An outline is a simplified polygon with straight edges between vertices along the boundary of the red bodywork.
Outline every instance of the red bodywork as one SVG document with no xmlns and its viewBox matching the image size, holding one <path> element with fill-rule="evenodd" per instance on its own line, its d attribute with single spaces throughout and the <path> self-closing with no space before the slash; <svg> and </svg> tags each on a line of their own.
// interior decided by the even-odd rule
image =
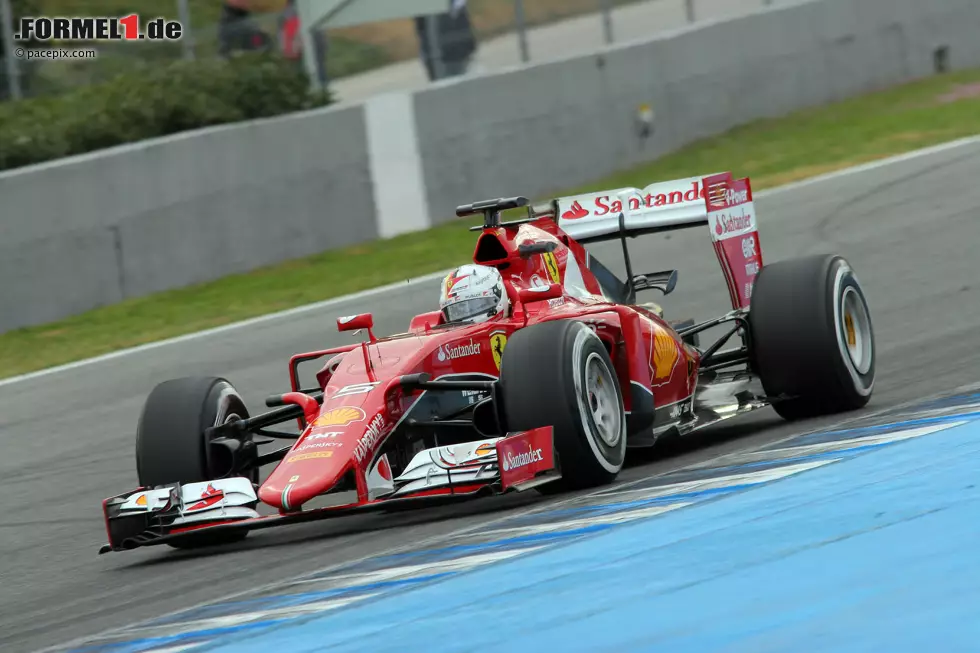
<svg viewBox="0 0 980 653">
<path fill-rule="evenodd" d="M 515 330 L 548 320 L 573 319 L 587 322 L 607 345 L 618 371 L 627 413 L 632 413 L 637 397 L 651 396 L 656 406 L 675 405 L 693 396 L 699 360 L 697 351 L 685 345 L 663 319 L 644 307 L 616 305 L 604 299 L 598 282 L 588 267 L 589 257 L 584 248 L 564 234 L 553 219 L 543 218 L 515 227 L 486 229 L 478 239 L 473 262 L 497 267 L 503 275 L 511 303 L 511 314 L 480 324 L 441 328 L 441 312 L 422 313 L 412 320 L 409 333 L 371 342 L 294 356 L 293 363 L 333 356 L 317 376 L 324 393 L 323 405 L 307 411 L 303 435 L 258 490 L 260 501 L 284 511 L 293 511 L 312 498 L 330 490 L 351 472 L 355 478 L 359 504 L 369 501 L 367 476 L 377 464 L 376 455 L 420 393 L 404 394 L 398 381 L 402 375 L 425 373 L 434 379 L 475 374 L 497 377 L 505 341 Z M 521 301 L 530 287 L 559 283 L 562 295 L 555 299 L 528 303 Z M 557 244 L 553 252 L 521 258 L 519 244 L 550 242 Z M 311 404 L 299 393 L 286 401 Z M 295 370 L 291 379 L 294 391 L 299 389 Z"/>
<path fill-rule="evenodd" d="M 581 243 L 696 226 L 707 226 L 729 291 L 733 313 L 689 329 L 689 334 L 727 320 L 743 320 L 762 261 L 750 184 L 727 173 L 582 196 L 554 200 L 543 213 L 529 208 L 530 220 L 482 229 L 472 261 L 499 269 L 511 304 L 507 313 L 476 325 L 444 325 L 441 311 L 423 312 L 412 319 L 407 333 L 377 339 L 370 313 L 337 318 L 338 331 L 367 331 L 368 340 L 342 347 L 294 355 L 289 364 L 291 391 L 278 399 L 302 408 L 299 437 L 258 489 L 244 476 L 215 480 L 215 486 L 198 484 L 145 488 L 106 500 L 103 505 L 110 540 L 104 551 L 156 543 L 191 531 L 264 528 L 288 522 L 310 520 L 398 500 L 526 489 L 560 477 L 552 427 L 490 436 L 476 424 L 480 405 L 494 406 L 493 394 L 507 340 L 519 329 L 551 320 L 574 320 L 588 324 L 607 347 L 622 389 L 629 444 L 652 446 L 658 432 L 682 426 L 687 432 L 726 417 L 712 410 L 697 415 L 695 398 L 702 358 L 708 371 L 725 353 L 712 358 L 722 341 L 701 351 L 690 345 L 657 313 L 643 305 L 627 305 L 619 280 L 590 256 Z M 455 395 L 473 415 L 447 447 L 410 448 L 420 443 L 409 432 L 452 422 L 441 399 L 426 398 L 425 378 L 441 382 L 429 387 L 460 388 L 437 396 Z M 323 397 L 299 383 L 299 364 L 322 360 L 316 377 Z M 314 498 L 353 489 L 357 498 L 344 504 L 317 507 Z M 732 400 L 724 414 L 729 416 L 764 404 L 763 400 Z M 195 522 L 191 504 L 206 507 L 213 501 L 220 511 Z M 449 482 L 429 485 L 426 455 Z M 256 498 L 280 513 L 263 516 L 252 508 Z M 642 289 L 656 287 L 653 274 L 638 276 Z M 748 360 L 745 347 L 727 358 L 728 363 Z M 264 456 L 260 464 L 277 461 L 283 450 Z M 114 537 L 111 523 L 115 519 L 122 526 Z M 456 210 L 471 211 L 483 209 L 475 204 Z M 228 491 L 236 498 L 226 504 L 223 498 Z M 631 279 L 628 298 L 637 290 Z M 287 420 L 300 411 L 286 410 Z"/>
</svg>

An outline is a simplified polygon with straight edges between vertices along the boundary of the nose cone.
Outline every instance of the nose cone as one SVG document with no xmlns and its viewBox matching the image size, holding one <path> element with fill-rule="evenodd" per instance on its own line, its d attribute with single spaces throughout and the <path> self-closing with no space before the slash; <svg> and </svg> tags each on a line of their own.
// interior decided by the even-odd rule
<svg viewBox="0 0 980 653">
<path fill-rule="evenodd" d="M 311 499 L 330 490 L 340 481 L 350 468 L 352 446 L 344 440 L 342 432 L 331 432 L 317 433 L 310 430 L 292 449 L 259 489 L 258 496 L 261 501 L 282 511 L 297 510 Z"/>
</svg>

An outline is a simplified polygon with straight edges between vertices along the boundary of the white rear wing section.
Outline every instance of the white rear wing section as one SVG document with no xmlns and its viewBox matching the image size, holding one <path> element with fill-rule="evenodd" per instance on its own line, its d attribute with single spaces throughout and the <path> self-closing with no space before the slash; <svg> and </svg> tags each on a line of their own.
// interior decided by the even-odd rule
<svg viewBox="0 0 980 653">
<path fill-rule="evenodd" d="M 583 243 L 620 237 L 620 214 L 623 214 L 623 228 L 630 236 L 708 224 L 703 183 L 701 176 L 686 179 L 655 183 L 643 189 L 624 188 L 570 197 L 563 197 L 555 200 L 556 219 L 560 228 L 577 241 Z"/>
<path fill-rule="evenodd" d="M 708 226 L 714 248 L 723 272 L 734 310 L 749 308 L 754 281 L 763 264 L 750 182 L 748 178 L 737 180 L 728 172 L 701 177 L 695 177 L 651 184 L 644 189 L 624 188 L 555 199 L 546 207 L 535 207 L 531 212 L 539 215 L 552 214 L 561 229 L 578 242 L 585 243 L 700 226 Z"/>
</svg>

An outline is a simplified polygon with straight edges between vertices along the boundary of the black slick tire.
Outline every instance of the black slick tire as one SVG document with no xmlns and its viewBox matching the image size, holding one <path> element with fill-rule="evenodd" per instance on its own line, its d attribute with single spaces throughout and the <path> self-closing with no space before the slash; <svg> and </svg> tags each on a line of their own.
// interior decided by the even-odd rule
<svg viewBox="0 0 980 653">
<path fill-rule="evenodd" d="M 205 429 L 235 419 L 244 419 L 250 416 L 241 397 L 226 379 L 211 377 L 188 377 L 163 382 L 156 386 L 147 398 L 138 424 L 136 442 L 136 465 L 140 486 L 147 487 L 176 483 L 182 484 L 213 480 L 219 476 L 209 467 L 208 446 L 205 436 Z M 229 532 L 182 538 L 171 543 L 175 548 L 190 548 L 227 543 L 244 539 L 246 531 Z"/>
<path fill-rule="evenodd" d="M 516 332 L 509 339 L 501 361 L 500 385 L 508 431 L 514 432 L 547 426 L 553 426 L 555 448 L 562 479 L 539 487 L 543 493 L 591 487 L 611 483 L 621 470 L 625 458 L 627 433 L 622 393 L 614 366 L 604 345 L 592 330 L 580 322 L 561 320 L 534 325 Z M 590 394 L 590 383 L 599 390 Z"/>
<path fill-rule="evenodd" d="M 876 354 L 870 311 L 863 291 L 847 261 L 837 255 L 820 255 L 778 262 L 764 267 L 755 281 L 749 316 L 753 366 L 761 380 L 766 394 L 775 399 L 772 406 L 781 417 L 791 420 L 858 409 L 868 404 L 874 387 Z"/>
</svg>

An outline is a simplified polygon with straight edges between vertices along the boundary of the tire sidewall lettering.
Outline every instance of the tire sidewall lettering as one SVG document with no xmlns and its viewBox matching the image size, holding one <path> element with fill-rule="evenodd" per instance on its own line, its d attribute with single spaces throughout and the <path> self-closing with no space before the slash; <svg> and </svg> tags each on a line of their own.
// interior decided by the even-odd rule
<svg viewBox="0 0 980 653">
<path fill-rule="evenodd" d="M 620 422 L 620 436 L 615 447 L 611 453 L 616 461 L 610 460 L 607 453 L 608 447 L 599 441 L 592 415 L 586 406 L 585 389 L 585 370 L 584 365 L 588 355 L 584 350 L 589 343 L 596 344 L 604 351 L 602 344 L 595 332 L 584 326 L 575 330 L 572 352 L 572 371 L 577 404 L 582 428 L 582 434 L 596 461 L 608 472 L 617 473 L 621 470 L 625 457 L 626 434 L 625 417 Z M 613 378 L 616 378 L 614 370 L 610 369 L 604 357 L 599 357 L 602 363 Z M 616 383 L 617 396 L 622 408 L 622 391 Z"/>
<path fill-rule="evenodd" d="M 873 392 L 875 381 L 875 366 L 876 352 L 873 335 L 873 326 L 870 321 L 870 310 L 863 292 L 852 270 L 843 260 L 836 267 L 832 293 L 833 309 L 833 326 L 839 354 L 845 370 L 855 392 L 862 396 L 868 396 Z M 852 288 L 863 305 L 871 334 L 868 344 L 871 348 L 871 363 L 867 372 L 863 375 L 858 371 L 852 360 L 845 340 L 843 314 L 843 304 L 845 297 L 845 292 L 848 288 Z"/>
</svg>

